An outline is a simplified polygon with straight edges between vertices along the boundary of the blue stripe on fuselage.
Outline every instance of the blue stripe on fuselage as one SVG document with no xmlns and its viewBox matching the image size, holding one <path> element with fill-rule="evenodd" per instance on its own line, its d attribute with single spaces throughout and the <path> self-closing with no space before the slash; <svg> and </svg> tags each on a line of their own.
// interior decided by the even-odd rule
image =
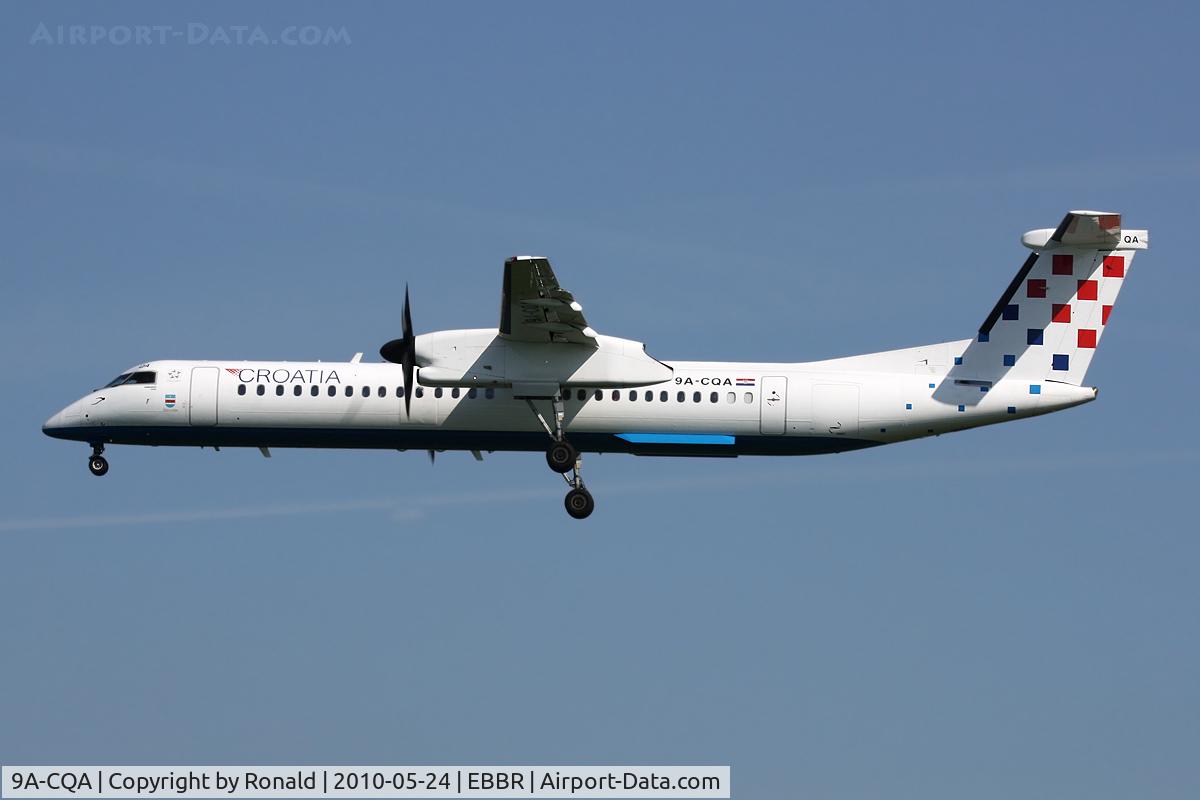
<svg viewBox="0 0 1200 800">
<path fill-rule="evenodd" d="M 694 434 L 656 433 L 623 433 L 616 436 L 621 439 L 634 444 L 694 444 L 733 445 L 737 442 L 734 435 Z"/>
</svg>

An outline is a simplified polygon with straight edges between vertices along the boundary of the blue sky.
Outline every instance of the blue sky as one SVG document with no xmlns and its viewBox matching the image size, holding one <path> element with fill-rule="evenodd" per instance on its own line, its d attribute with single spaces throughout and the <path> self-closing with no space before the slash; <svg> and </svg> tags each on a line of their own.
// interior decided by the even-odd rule
<svg viewBox="0 0 1200 800">
<path fill-rule="evenodd" d="M 1087 4 L 776 6 L 772 4 L 4 5 L 2 61 L 0 341 L 7 445 L 0 516 L 0 763 L 731 763 L 736 797 L 1183 797 L 1200 793 L 1200 646 L 1195 635 L 1200 547 L 1194 532 L 1197 279 L 1192 238 L 1200 179 L 1194 7 Z M 86 446 L 45 439 L 38 426 L 58 408 L 133 363 L 152 358 L 345 359 L 398 335 L 403 286 L 411 284 L 418 330 L 495 325 L 502 258 L 517 252 L 546 253 L 599 332 L 643 340 L 660 359 L 802 360 L 969 337 L 1022 262 L 1019 235 L 1081 207 L 1112 209 L 1153 232 L 1152 250 L 1139 256 L 1090 373 L 1100 401 L 1058 415 L 860 453 L 803 459 L 657 460 L 610 455 L 586 459 L 598 511 L 583 524 L 569 520 L 540 454 L 443 455 L 432 468 L 423 453 L 277 452 L 112 448 L 106 479 L 86 473 Z M 192 24 L 345 28 L 348 45 L 30 45 L 36 27 Z"/>
</svg>

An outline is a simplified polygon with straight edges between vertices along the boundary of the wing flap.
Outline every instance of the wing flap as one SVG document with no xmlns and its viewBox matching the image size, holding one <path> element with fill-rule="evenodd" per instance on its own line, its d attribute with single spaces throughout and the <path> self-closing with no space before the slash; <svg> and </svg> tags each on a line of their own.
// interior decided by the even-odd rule
<svg viewBox="0 0 1200 800">
<path fill-rule="evenodd" d="M 534 256 L 515 256 L 505 261 L 501 309 L 500 336 L 519 341 L 542 342 L 567 342 L 596 347 L 595 332 L 591 329 L 583 315 L 581 306 L 570 293 L 560 287 L 548 259 Z"/>
</svg>

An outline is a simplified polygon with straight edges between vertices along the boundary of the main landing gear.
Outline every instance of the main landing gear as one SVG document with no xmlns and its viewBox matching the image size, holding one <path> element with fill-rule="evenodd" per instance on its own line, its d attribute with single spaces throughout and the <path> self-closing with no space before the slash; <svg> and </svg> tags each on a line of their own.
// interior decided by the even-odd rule
<svg viewBox="0 0 1200 800">
<path fill-rule="evenodd" d="M 102 444 L 94 444 L 92 454 L 89 458 L 88 466 L 91 473 L 98 477 L 105 475 L 108 471 L 109 465 L 107 461 L 102 454 L 104 449 Z"/>
<path fill-rule="evenodd" d="M 564 474 L 571 471 L 578 457 L 577 450 L 567 441 L 552 441 L 546 452 L 546 460 L 550 469 L 557 473 Z"/>
<path fill-rule="evenodd" d="M 595 508 L 595 502 L 589 491 L 581 485 L 570 490 L 565 497 L 564 503 L 567 513 L 575 519 L 583 519 L 589 516 Z"/>
<path fill-rule="evenodd" d="M 546 451 L 546 463 L 552 471 L 561 474 L 570 488 L 565 498 L 564 503 L 567 513 L 575 519 L 584 519 L 591 514 L 595 506 L 594 499 L 585 487 L 581 475 L 582 457 L 578 450 L 566 440 L 563 425 L 565 413 L 561 392 L 552 397 L 554 425 L 552 429 L 531 399 L 525 399 L 528 405 L 552 440 Z"/>
</svg>

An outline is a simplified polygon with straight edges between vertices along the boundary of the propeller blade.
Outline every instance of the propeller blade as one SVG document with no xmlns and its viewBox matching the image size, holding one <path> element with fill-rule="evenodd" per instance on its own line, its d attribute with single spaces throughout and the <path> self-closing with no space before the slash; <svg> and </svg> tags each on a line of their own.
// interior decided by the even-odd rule
<svg viewBox="0 0 1200 800">
<path fill-rule="evenodd" d="M 436 455 L 435 450 L 431 449 L 427 451 L 429 455 L 431 465 L 435 464 L 436 459 Z"/>
<path fill-rule="evenodd" d="M 415 335 L 412 323 L 410 298 L 407 284 L 402 317 L 402 337 L 388 341 L 380 349 L 380 354 L 386 361 L 402 365 L 405 391 L 404 398 L 406 415 L 411 416 L 411 399 L 414 391 L 415 355 Z"/>
<path fill-rule="evenodd" d="M 404 339 L 406 343 L 402 358 L 402 366 L 405 389 L 405 404 L 406 416 L 411 417 L 411 400 L 414 390 L 415 350 L 415 337 L 412 324 L 409 290 L 406 283 L 405 299 L 402 322 Z"/>
<path fill-rule="evenodd" d="M 402 320 L 402 331 L 403 335 L 406 340 L 411 340 L 413 336 L 413 327 L 411 313 L 411 308 L 409 291 L 409 287 L 406 283 L 405 297 Z"/>
</svg>

